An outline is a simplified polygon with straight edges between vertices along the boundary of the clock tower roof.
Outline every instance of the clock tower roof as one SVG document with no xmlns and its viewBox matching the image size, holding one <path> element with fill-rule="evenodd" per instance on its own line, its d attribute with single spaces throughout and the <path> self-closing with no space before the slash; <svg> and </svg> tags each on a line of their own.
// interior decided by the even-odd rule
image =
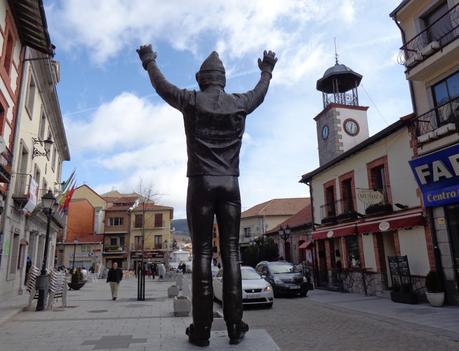
<svg viewBox="0 0 459 351">
<path fill-rule="evenodd" d="M 343 93 L 355 88 L 359 86 L 362 76 L 343 64 L 337 62 L 335 65 L 327 69 L 324 74 L 323 77 L 318 80 L 316 86 L 317 90 L 321 91 L 326 94 Z"/>
</svg>

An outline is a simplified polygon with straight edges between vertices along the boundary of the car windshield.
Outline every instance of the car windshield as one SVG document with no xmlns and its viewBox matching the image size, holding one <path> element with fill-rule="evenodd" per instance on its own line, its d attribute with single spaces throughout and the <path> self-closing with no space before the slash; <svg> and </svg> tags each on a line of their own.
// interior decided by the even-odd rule
<svg viewBox="0 0 459 351">
<path fill-rule="evenodd" d="M 255 271 L 253 270 L 243 269 L 241 270 L 242 280 L 256 280 L 261 279 L 260 275 Z"/>
<path fill-rule="evenodd" d="M 273 264 L 269 265 L 269 270 L 270 268 L 271 273 L 275 274 L 288 273 L 292 273 L 294 272 L 293 267 L 293 265 L 289 264 L 281 263 L 283 264 Z"/>
</svg>

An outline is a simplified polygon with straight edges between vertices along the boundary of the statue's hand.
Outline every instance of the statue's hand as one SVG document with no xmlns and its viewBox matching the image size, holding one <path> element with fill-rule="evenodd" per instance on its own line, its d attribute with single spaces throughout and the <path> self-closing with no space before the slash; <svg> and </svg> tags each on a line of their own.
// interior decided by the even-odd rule
<svg viewBox="0 0 459 351">
<path fill-rule="evenodd" d="M 147 45 L 144 45 L 140 46 L 140 48 L 136 50 L 138 54 L 144 68 L 145 69 L 147 69 L 147 65 L 151 62 L 155 62 L 157 56 L 156 52 L 153 51 L 152 48 L 151 44 Z"/>
<path fill-rule="evenodd" d="M 258 60 L 258 65 L 261 71 L 265 71 L 271 73 L 272 73 L 273 70 L 276 63 L 278 59 L 276 57 L 274 52 L 265 50 L 263 54 L 263 59 L 262 61 L 260 57 Z"/>
</svg>

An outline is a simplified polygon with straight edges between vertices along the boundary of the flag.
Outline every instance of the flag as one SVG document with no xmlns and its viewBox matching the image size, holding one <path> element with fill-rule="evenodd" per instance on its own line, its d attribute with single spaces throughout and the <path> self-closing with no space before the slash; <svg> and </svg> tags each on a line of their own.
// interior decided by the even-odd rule
<svg viewBox="0 0 459 351">
<path fill-rule="evenodd" d="M 75 181 L 74 180 L 76 170 L 73 170 L 69 177 L 66 181 L 62 182 L 62 186 L 61 191 L 63 193 L 68 192 L 66 191 L 70 188 L 70 184 Z"/>
<path fill-rule="evenodd" d="M 75 190 L 75 183 L 76 183 L 75 181 L 70 189 L 66 194 L 65 200 L 63 205 L 62 207 L 65 212 L 67 212 L 71 199 Z"/>
</svg>

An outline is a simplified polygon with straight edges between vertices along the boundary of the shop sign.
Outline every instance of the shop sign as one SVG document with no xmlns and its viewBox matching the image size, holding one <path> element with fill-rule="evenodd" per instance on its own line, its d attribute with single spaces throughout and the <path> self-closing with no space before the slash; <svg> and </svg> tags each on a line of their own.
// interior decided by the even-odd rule
<svg viewBox="0 0 459 351">
<path fill-rule="evenodd" d="M 439 206 L 456 203 L 459 203 L 459 144 L 453 146 L 431 154 L 409 161 L 411 168 L 419 187 L 423 194 L 423 198 L 425 207 Z"/>
<path fill-rule="evenodd" d="M 379 191 L 374 190 L 370 189 L 357 189 L 357 195 L 358 199 L 367 205 L 373 205 L 381 203 L 384 199 L 384 198 L 383 194 Z"/>
</svg>

